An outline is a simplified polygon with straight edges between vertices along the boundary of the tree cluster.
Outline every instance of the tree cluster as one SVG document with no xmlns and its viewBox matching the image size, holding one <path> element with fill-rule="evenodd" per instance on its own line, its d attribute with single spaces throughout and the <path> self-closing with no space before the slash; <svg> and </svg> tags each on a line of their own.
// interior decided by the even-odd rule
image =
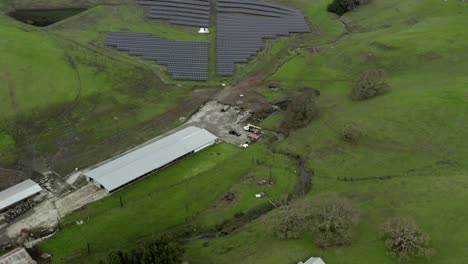
<svg viewBox="0 0 468 264">
<path fill-rule="evenodd" d="M 117 251 L 111 252 L 108 256 L 105 261 L 101 261 L 100 264 L 180 264 L 182 261 L 182 257 L 185 251 L 180 246 L 170 241 L 167 238 L 163 237 L 149 243 L 141 244 L 136 248 L 128 252 L 121 251 Z"/>
<path fill-rule="evenodd" d="M 279 238 L 299 238 L 305 233 L 309 231 L 313 233 L 317 244 L 323 248 L 350 244 L 352 239 L 352 231 L 358 220 L 358 211 L 350 203 L 346 198 L 334 193 L 327 193 L 317 196 L 312 204 L 301 204 L 297 205 L 293 208 L 289 207 L 280 211 L 276 233 Z"/>
<path fill-rule="evenodd" d="M 288 107 L 285 120 L 282 125 L 286 130 L 289 130 L 301 128 L 307 125 L 312 120 L 318 116 L 320 112 L 317 101 L 317 93 L 313 90 L 307 90 L 300 94 L 293 97 Z"/>
<path fill-rule="evenodd" d="M 363 73 L 355 82 L 352 91 L 351 96 L 353 100 L 364 100 L 382 94 L 386 93 L 390 89 L 390 85 L 388 84 L 386 74 L 384 70 L 379 69 L 377 70 L 369 70 Z"/>
<path fill-rule="evenodd" d="M 363 0 L 334 0 L 333 2 L 329 4 L 327 10 L 336 14 L 340 16 L 346 13 L 347 12 L 352 10 L 356 8 L 363 3 Z"/>
<path fill-rule="evenodd" d="M 426 257 L 428 258 L 433 255 L 434 251 L 429 247 L 430 238 L 426 233 L 422 231 L 413 218 L 409 217 L 396 217 L 388 220 L 382 227 L 382 237 L 385 242 L 385 244 L 391 255 L 397 256 L 400 260 L 408 260 L 415 257 Z"/>
</svg>

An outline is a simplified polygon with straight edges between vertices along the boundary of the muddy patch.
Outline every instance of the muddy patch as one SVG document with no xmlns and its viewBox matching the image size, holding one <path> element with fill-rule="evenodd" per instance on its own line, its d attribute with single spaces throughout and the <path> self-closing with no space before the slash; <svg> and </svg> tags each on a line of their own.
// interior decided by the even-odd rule
<svg viewBox="0 0 468 264">
<path fill-rule="evenodd" d="M 24 23 L 40 27 L 45 27 L 60 21 L 78 14 L 86 10 L 85 8 L 73 8 L 69 9 L 20 9 L 9 13 L 8 15 L 13 18 Z"/>
</svg>

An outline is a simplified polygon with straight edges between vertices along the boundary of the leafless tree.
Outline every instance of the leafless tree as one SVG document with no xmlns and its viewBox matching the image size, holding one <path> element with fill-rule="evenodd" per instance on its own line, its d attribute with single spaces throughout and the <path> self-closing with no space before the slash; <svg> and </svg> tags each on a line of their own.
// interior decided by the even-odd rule
<svg viewBox="0 0 468 264">
<path fill-rule="evenodd" d="M 416 257 L 426 257 L 428 258 L 434 254 L 434 250 L 428 247 L 429 245 L 430 239 L 429 235 L 422 231 L 413 218 L 409 217 L 395 217 L 386 221 L 382 227 L 382 237 L 384 240 L 387 248 L 391 254 L 397 257 L 401 260 L 407 260 Z"/>
<path fill-rule="evenodd" d="M 309 221 L 307 215 L 301 215 L 297 213 L 298 212 L 293 210 L 289 207 L 282 207 L 278 216 L 279 222 L 277 226 L 276 234 L 279 238 L 290 239 L 298 238 L 303 235 L 306 231 L 307 226 L 305 222 Z"/>
<path fill-rule="evenodd" d="M 354 227 L 357 223 L 359 215 L 357 209 L 352 206 L 347 198 L 341 196 L 335 193 L 327 193 L 321 195 L 316 198 L 313 214 L 313 227 L 315 232 L 317 244 L 323 248 L 350 244 L 352 240 L 353 230 Z"/>
</svg>

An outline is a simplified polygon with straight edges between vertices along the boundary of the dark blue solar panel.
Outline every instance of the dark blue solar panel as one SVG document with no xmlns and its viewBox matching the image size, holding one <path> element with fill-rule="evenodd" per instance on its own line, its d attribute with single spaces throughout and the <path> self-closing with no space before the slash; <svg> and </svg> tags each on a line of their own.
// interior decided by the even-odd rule
<svg viewBox="0 0 468 264">
<path fill-rule="evenodd" d="M 230 76 L 234 74 L 235 67 L 235 63 L 247 62 L 250 57 L 253 56 L 263 48 L 263 40 L 280 36 L 285 36 L 291 33 L 302 33 L 311 32 L 301 12 L 295 9 L 283 7 L 278 5 L 248 0 L 217 0 L 217 44 L 218 74 L 222 76 Z"/>
<path fill-rule="evenodd" d="M 149 34 L 124 32 L 111 32 L 105 40 L 105 45 L 113 46 L 119 50 L 127 51 L 132 55 L 141 56 L 143 59 L 156 61 L 158 64 L 165 65 L 168 73 L 172 75 L 173 79 L 180 80 L 198 80 L 202 81 L 208 79 L 208 64 L 209 42 L 185 42 L 168 40 L 160 37 L 156 37 Z"/>
</svg>

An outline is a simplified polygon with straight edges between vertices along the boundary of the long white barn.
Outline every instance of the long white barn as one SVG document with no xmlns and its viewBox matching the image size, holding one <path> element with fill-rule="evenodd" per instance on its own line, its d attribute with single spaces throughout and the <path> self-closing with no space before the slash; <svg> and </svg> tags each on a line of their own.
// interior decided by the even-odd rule
<svg viewBox="0 0 468 264">
<path fill-rule="evenodd" d="M 3 191 L 0 192 L 0 211 L 4 210 L 11 206 L 24 200 L 41 192 L 42 188 L 38 184 L 33 181 L 28 179 Z"/>
<path fill-rule="evenodd" d="M 104 188 L 109 192 L 114 191 L 124 186 L 181 158 L 192 153 L 197 152 L 211 145 L 215 144 L 218 139 L 216 136 L 204 129 L 190 126 L 165 137 L 152 143 L 146 145 L 110 161 L 98 167 L 84 173 L 88 181 L 93 181 L 99 188 Z"/>
</svg>

